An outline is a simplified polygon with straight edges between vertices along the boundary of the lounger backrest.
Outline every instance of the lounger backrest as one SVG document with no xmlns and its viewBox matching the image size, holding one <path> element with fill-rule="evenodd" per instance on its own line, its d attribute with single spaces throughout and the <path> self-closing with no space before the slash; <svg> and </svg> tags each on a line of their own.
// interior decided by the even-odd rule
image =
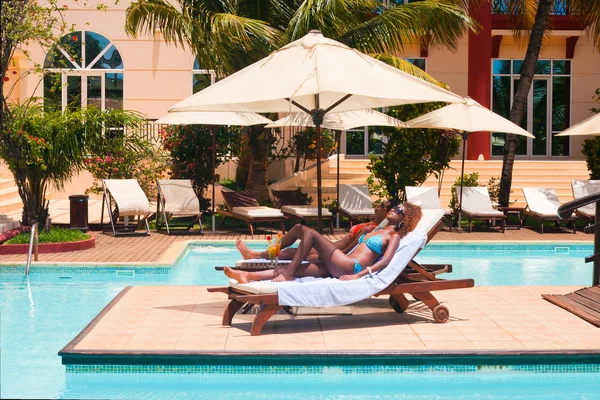
<svg viewBox="0 0 600 400">
<path fill-rule="evenodd" d="M 440 201 L 437 193 L 437 189 L 433 187 L 425 187 L 405 186 L 407 201 L 411 203 L 421 202 L 421 209 L 441 209 Z"/>
<path fill-rule="evenodd" d="M 493 208 L 487 187 L 464 187 L 462 190 L 462 209 L 474 213 L 479 213 L 492 212 L 497 211 Z M 457 201 L 460 202 L 461 196 L 461 187 L 456 187 Z"/>
<path fill-rule="evenodd" d="M 572 187 L 573 195 L 574 199 L 578 199 L 596 193 L 600 193 L 600 180 L 572 180 Z M 580 208 L 579 210 L 590 214 L 595 215 L 595 204 L 590 204 Z"/>
<path fill-rule="evenodd" d="M 157 181 L 160 193 L 164 202 L 164 210 L 169 213 L 175 214 L 190 213 L 200 213 L 200 204 L 197 196 L 193 188 L 192 183 L 189 179 L 171 179 L 169 180 L 159 180 Z"/>
<path fill-rule="evenodd" d="M 438 223 L 445 215 L 444 210 L 440 209 L 421 209 L 423 214 L 419 222 L 415 228 L 415 230 L 419 230 L 424 232 L 428 234 Z"/>
<path fill-rule="evenodd" d="M 558 208 L 561 204 L 553 188 L 522 188 L 529 210 L 541 215 L 551 215 L 556 216 Z"/>
<path fill-rule="evenodd" d="M 355 210 L 373 208 L 369 192 L 368 185 L 364 184 L 358 184 L 354 185 L 346 184 L 342 184 L 339 186 L 340 200 L 340 208 L 348 210 L 357 209 Z"/>
<path fill-rule="evenodd" d="M 276 207 L 281 208 L 282 206 L 295 205 L 309 205 L 307 200 L 300 188 L 290 190 L 272 190 L 272 193 L 276 200 Z"/>
<path fill-rule="evenodd" d="M 254 196 L 248 192 L 233 192 L 221 191 L 225 202 L 230 211 L 234 207 L 257 207 L 259 206 L 258 202 Z"/>
<path fill-rule="evenodd" d="M 118 206 L 119 214 L 121 216 L 128 216 L 147 215 L 152 212 L 148 199 L 136 179 L 105 179 L 103 182 L 104 186 Z"/>
</svg>

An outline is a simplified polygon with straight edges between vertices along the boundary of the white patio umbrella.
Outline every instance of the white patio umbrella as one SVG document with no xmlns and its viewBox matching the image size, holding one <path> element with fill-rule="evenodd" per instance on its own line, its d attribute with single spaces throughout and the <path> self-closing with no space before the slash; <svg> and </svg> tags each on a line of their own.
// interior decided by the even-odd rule
<svg viewBox="0 0 600 400">
<path fill-rule="evenodd" d="M 462 191 L 464 176 L 465 155 L 468 137 L 472 132 L 483 131 L 487 131 L 501 133 L 510 133 L 528 137 L 535 138 L 532 134 L 505 118 L 495 113 L 484 107 L 470 97 L 466 97 L 462 103 L 455 103 L 436 110 L 406 122 L 409 127 L 415 128 L 451 129 L 459 131 L 463 140 L 462 164 L 461 169 L 461 192 L 459 202 L 459 220 L 462 209 Z"/>
<path fill-rule="evenodd" d="M 263 59 L 214 84 L 173 106 L 170 111 L 239 111 L 262 112 L 295 112 L 302 111 L 311 114 L 316 132 L 317 159 L 320 159 L 320 130 L 324 115 L 330 112 L 365 109 L 424 102 L 458 102 L 464 100 L 460 96 L 408 74 L 333 40 L 324 38 L 320 31 L 312 31 L 304 37 L 285 46 Z M 319 229 L 322 228 L 321 164 L 317 163 Z"/>
<path fill-rule="evenodd" d="M 185 125 L 197 124 L 204 125 L 208 125 L 212 136 L 212 206 L 212 231 L 215 232 L 215 208 L 216 152 L 216 129 L 214 129 L 216 125 L 238 126 L 248 126 L 271 123 L 271 120 L 255 113 L 249 112 L 171 112 L 154 122 L 160 124 Z"/>
<path fill-rule="evenodd" d="M 364 126 L 389 126 L 401 128 L 406 128 L 407 124 L 402 121 L 375 110 L 357 110 L 355 111 L 348 111 L 326 114 L 323 119 L 322 127 L 332 130 L 340 131 L 344 131 Z M 266 128 L 287 127 L 297 126 L 304 127 L 314 127 L 313 119 L 310 114 L 304 113 L 295 113 L 267 125 Z M 336 137 L 338 145 L 337 152 L 337 172 L 336 181 L 337 219 L 336 224 L 339 229 L 339 198 L 340 156 L 340 144 L 339 133 Z"/>
<path fill-rule="evenodd" d="M 600 114 L 596 114 L 578 123 L 563 131 L 555 136 L 567 136 L 600 135 Z"/>
</svg>

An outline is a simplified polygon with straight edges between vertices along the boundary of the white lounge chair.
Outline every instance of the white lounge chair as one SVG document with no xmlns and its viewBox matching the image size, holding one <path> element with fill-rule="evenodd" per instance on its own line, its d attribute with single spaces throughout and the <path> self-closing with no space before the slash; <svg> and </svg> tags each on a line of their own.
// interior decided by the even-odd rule
<svg viewBox="0 0 600 400">
<path fill-rule="evenodd" d="M 160 217 L 162 216 L 168 235 L 170 233 L 169 220 L 173 218 L 185 218 L 193 217 L 191 223 L 187 226 L 186 231 L 189 231 L 202 216 L 199 200 L 193 188 L 192 183 L 189 179 L 171 179 L 169 180 L 157 180 L 158 196 L 158 211 L 156 219 L 156 228 L 159 232 L 161 228 Z M 200 232 L 203 233 L 202 223 L 200 220 Z"/>
<path fill-rule="evenodd" d="M 364 184 L 351 185 L 349 184 L 341 184 L 339 187 L 340 200 L 339 198 L 339 208 L 340 214 L 348 218 L 352 227 L 353 221 L 364 219 L 371 219 L 375 217 L 374 210 L 369 192 L 368 185 Z"/>
<path fill-rule="evenodd" d="M 572 180 L 572 187 L 573 195 L 574 199 L 578 199 L 596 193 L 600 193 L 600 180 Z M 589 222 L 595 220 L 595 204 L 590 204 L 576 210 L 576 215 L 581 218 Z"/>
<path fill-rule="evenodd" d="M 285 234 L 285 227 L 284 222 L 286 219 L 285 215 L 278 209 L 270 207 L 259 206 L 257 199 L 251 194 L 247 192 L 222 191 L 223 198 L 227 207 L 225 210 L 217 210 L 216 212 L 223 216 L 223 220 L 229 217 L 247 222 L 252 238 L 254 235 L 254 228 L 253 224 L 260 222 L 276 222 L 280 223 L 280 228 Z"/>
<path fill-rule="evenodd" d="M 105 207 L 109 216 L 112 232 L 114 236 L 135 235 L 150 235 L 150 231 L 147 219 L 152 213 L 149 201 L 136 179 L 103 179 L 103 206 L 101 216 L 101 222 L 102 230 L 106 233 L 103 220 Z M 146 227 L 146 232 L 136 232 L 136 228 L 141 224 L 143 217 Z M 129 217 L 137 217 L 139 218 L 137 224 L 129 224 Z M 120 217 L 124 217 L 124 224 L 119 224 L 118 222 Z"/>
<path fill-rule="evenodd" d="M 493 208 L 489 193 L 486 187 L 462 187 L 462 203 L 461 212 L 464 217 L 466 217 L 469 223 L 469 232 L 472 232 L 472 221 L 476 220 L 501 221 L 501 230 L 503 234 L 505 231 L 505 225 L 506 217 L 504 213 Z M 460 203 L 461 197 L 461 188 L 457 186 L 456 191 L 457 198 Z"/>
<path fill-rule="evenodd" d="M 307 200 L 300 188 L 289 190 L 271 190 L 273 196 L 276 200 L 276 207 L 278 207 L 284 215 L 291 219 L 299 220 L 303 223 L 312 220 L 318 220 L 318 207 L 312 206 Z M 328 209 L 323 207 L 321 210 L 322 214 L 321 216 L 324 221 L 329 220 L 331 232 L 333 233 L 333 215 Z"/>
<path fill-rule="evenodd" d="M 420 203 L 421 209 L 440 209 L 444 211 L 445 224 L 449 227 L 450 232 L 452 232 L 452 209 L 441 208 L 440 200 L 438 196 L 436 188 L 432 187 L 412 186 L 406 186 L 405 190 L 407 201 L 411 203 Z"/>
<path fill-rule="evenodd" d="M 544 221 L 555 221 L 556 226 L 559 226 L 558 222 L 562 220 L 558 215 L 558 208 L 561 204 L 553 188 L 522 188 L 527 203 L 527 207 L 524 212 L 525 219 L 530 216 L 540 221 L 540 230 L 543 235 L 544 232 Z M 573 221 L 577 218 L 573 216 L 567 219 L 567 221 Z M 573 233 L 576 233 L 576 226 L 573 222 Z"/>
</svg>

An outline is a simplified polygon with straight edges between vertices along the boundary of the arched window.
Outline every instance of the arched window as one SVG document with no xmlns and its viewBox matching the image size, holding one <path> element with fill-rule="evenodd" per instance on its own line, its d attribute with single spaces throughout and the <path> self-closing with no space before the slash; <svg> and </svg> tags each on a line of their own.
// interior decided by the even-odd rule
<svg viewBox="0 0 600 400">
<path fill-rule="evenodd" d="M 192 85 L 192 93 L 194 94 L 215 83 L 215 71 L 211 70 L 201 69 L 200 64 L 197 59 L 194 63 L 192 72 L 193 76 Z"/>
<path fill-rule="evenodd" d="M 44 105 L 47 110 L 63 110 L 68 107 L 76 109 L 93 105 L 102 109 L 123 109 L 123 75 L 124 69 L 122 57 L 114 44 L 107 38 L 97 33 L 88 31 L 77 31 L 64 36 L 60 39 L 59 44 L 48 52 L 44 62 L 44 68 L 47 72 L 44 78 Z"/>
</svg>

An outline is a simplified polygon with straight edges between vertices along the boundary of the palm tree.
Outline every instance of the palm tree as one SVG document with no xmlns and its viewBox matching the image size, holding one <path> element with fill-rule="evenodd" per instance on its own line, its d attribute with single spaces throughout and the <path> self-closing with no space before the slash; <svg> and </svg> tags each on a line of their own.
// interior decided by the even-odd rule
<svg viewBox="0 0 600 400">
<path fill-rule="evenodd" d="M 478 24 L 467 15 L 468 0 L 427 0 L 403 5 L 404 1 L 361 0 L 176 0 L 177 7 L 164 0 L 139 0 L 131 4 L 127 11 L 126 28 L 130 35 L 147 34 L 159 29 L 167 43 L 189 47 L 203 68 L 215 70 L 221 76 L 232 73 L 264 57 L 274 50 L 289 42 L 302 37 L 312 29 L 319 29 L 325 35 L 407 71 L 418 73 L 412 65 L 395 56 L 411 43 L 419 43 L 425 47 L 455 49 L 460 38 L 469 30 L 476 30 Z M 247 131 L 252 138 L 248 141 L 252 157 L 247 187 L 258 199 L 268 199 L 266 170 L 267 158 L 265 152 L 269 148 L 261 140 L 271 141 L 270 132 L 257 128 Z M 420 76 L 437 82 L 421 71 Z"/>
<path fill-rule="evenodd" d="M 527 98 L 535 72 L 537 62 L 544 38 L 549 34 L 549 17 L 558 1 L 555 0 L 506 0 L 507 10 L 512 20 L 513 31 L 516 38 L 520 40 L 524 39 L 523 32 L 530 32 L 527 50 L 521 69 L 521 73 L 510 116 L 511 121 L 519 125 L 522 120 L 527 106 Z M 587 28 L 596 49 L 600 49 L 600 2 L 587 0 L 568 0 L 571 14 L 576 15 Z M 517 139 L 515 135 L 506 134 L 499 198 L 499 204 L 505 206 L 509 205 L 513 168 L 517 145 Z"/>
</svg>

